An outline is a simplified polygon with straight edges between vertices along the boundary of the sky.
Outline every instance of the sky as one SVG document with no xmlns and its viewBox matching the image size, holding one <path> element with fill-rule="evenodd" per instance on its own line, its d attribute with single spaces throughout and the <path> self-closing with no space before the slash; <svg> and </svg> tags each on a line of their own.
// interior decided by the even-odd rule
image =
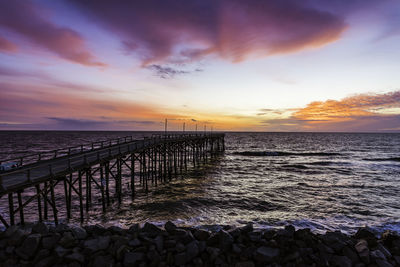
<svg viewBox="0 0 400 267">
<path fill-rule="evenodd" d="M 218 131 L 283 131 L 400 132 L 400 0 L 148 0 L 144 1 L 70 0 L 0 0 L 0 130 L 164 130 L 164 120 L 168 118 L 168 130 L 181 131 L 184 123 L 187 131 L 198 129 Z"/>
</svg>

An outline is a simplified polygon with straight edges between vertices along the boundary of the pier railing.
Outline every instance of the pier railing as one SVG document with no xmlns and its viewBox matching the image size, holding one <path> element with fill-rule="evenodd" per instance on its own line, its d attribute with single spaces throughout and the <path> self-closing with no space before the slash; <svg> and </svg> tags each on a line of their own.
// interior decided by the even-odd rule
<svg viewBox="0 0 400 267">
<path fill-rule="evenodd" d="M 8 159 L 0 159 L 0 166 L 8 167 L 8 169 L 0 169 L 0 173 L 9 171 L 13 171 L 25 166 L 40 163 L 42 162 L 59 158 L 67 157 L 93 151 L 100 149 L 107 148 L 123 144 L 131 143 L 137 141 L 141 141 L 141 139 L 136 139 L 132 136 L 127 136 L 118 138 L 92 142 L 75 146 L 40 152 L 30 154 L 12 158 Z M 149 139 L 166 139 L 188 137 L 206 135 L 208 134 L 199 134 L 152 134 L 151 137 L 143 137 L 144 140 Z"/>
<path fill-rule="evenodd" d="M 21 159 L 20 165 L 13 169 L 0 173 L 0 202 L 2 197 L 8 196 L 8 214 L 0 214 L 0 221 L 7 227 L 16 223 L 15 216 L 19 214 L 20 223 L 24 224 L 24 209 L 37 211 L 39 221 L 48 220 L 48 208 L 53 211 L 53 221 L 58 224 L 58 209 L 64 206 L 67 212 L 67 220 L 72 217 L 71 213 L 73 209 L 72 200 L 73 196 L 79 200 L 79 211 L 80 221 L 83 222 L 85 215 L 83 211 L 85 205 L 87 217 L 90 209 L 94 204 L 91 197 L 101 197 L 102 209 L 104 213 L 111 204 L 111 199 L 115 197 L 120 205 L 121 203 L 124 189 L 130 192 L 133 201 L 138 185 L 147 193 L 150 184 L 155 186 L 159 183 L 170 181 L 174 176 L 187 172 L 189 167 L 195 168 L 224 151 L 224 133 L 208 133 L 196 134 L 190 133 L 188 134 L 158 134 L 138 140 L 131 137 L 126 137 L 104 141 L 94 142 L 87 145 L 82 145 L 48 152 L 51 156 L 47 157 L 41 156 L 30 158 L 26 156 Z M 55 189 L 57 185 L 64 187 L 64 192 L 58 191 L 63 197 L 55 195 Z M 2 205 L 7 206 L 3 201 Z"/>
</svg>

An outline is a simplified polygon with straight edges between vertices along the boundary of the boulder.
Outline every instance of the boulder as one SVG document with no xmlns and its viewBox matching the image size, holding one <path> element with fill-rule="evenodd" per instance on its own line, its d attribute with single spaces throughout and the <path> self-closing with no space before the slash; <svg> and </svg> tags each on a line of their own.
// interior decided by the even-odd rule
<svg viewBox="0 0 400 267">
<path fill-rule="evenodd" d="M 38 249 L 40 244 L 41 239 L 41 235 L 39 234 L 33 234 L 31 235 L 30 235 L 25 239 L 20 247 L 16 249 L 16 251 L 17 255 L 23 259 L 27 260 L 33 257 Z"/>
<path fill-rule="evenodd" d="M 165 229 L 168 233 L 173 234 L 173 233 L 177 228 L 177 226 L 173 223 L 171 221 L 167 221 L 164 226 Z"/>
<path fill-rule="evenodd" d="M 144 259 L 144 253 L 132 252 L 127 252 L 126 254 L 125 252 L 124 260 L 123 262 L 124 266 L 133 266 L 139 262 L 140 261 Z"/>
<path fill-rule="evenodd" d="M 192 260 L 194 258 L 199 254 L 199 248 L 198 241 L 195 240 L 195 241 L 190 242 L 186 247 L 186 262 L 188 262 Z"/>
<path fill-rule="evenodd" d="M 263 263 L 267 263 L 271 262 L 279 256 L 279 249 L 277 248 L 263 246 L 261 247 L 260 247 L 256 250 L 255 257 L 256 260 Z"/>
<path fill-rule="evenodd" d="M 218 233 L 219 237 L 219 246 L 222 251 L 226 251 L 230 250 L 232 245 L 234 241 L 233 237 L 230 234 L 224 230 L 220 230 Z"/>
<path fill-rule="evenodd" d="M 361 239 L 355 246 L 355 248 L 358 254 L 361 259 L 365 264 L 369 264 L 370 262 L 370 258 L 368 244 L 364 239 Z"/>
<path fill-rule="evenodd" d="M 41 222 L 34 224 L 32 228 L 32 232 L 35 233 L 37 233 L 43 235 L 47 234 L 49 232 L 49 228 L 48 227 L 45 223 Z"/>
<path fill-rule="evenodd" d="M 68 255 L 64 257 L 67 261 L 75 261 L 83 264 L 85 260 L 84 256 L 81 253 L 77 252 L 73 252 L 73 253 Z"/>
<path fill-rule="evenodd" d="M 151 237 L 155 237 L 161 233 L 162 231 L 159 227 L 153 224 L 146 222 L 141 230 L 141 232 L 143 232 L 147 234 Z"/>
<path fill-rule="evenodd" d="M 210 232 L 206 230 L 200 229 L 196 229 L 194 232 L 194 236 L 197 240 L 202 241 L 206 241 L 210 236 Z"/>
<path fill-rule="evenodd" d="M 75 238 L 79 240 L 83 240 L 87 238 L 88 235 L 85 229 L 81 227 L 75 227 L 71 228 L 71 230 Z"/>
<path fill-rule="evenodd" d="M 352 263 L 350 259 L 345 256 L 333 255 L 330 261 L 332 264 L 332 266 L 343 267 L 352 267 Z"/>
</svg>

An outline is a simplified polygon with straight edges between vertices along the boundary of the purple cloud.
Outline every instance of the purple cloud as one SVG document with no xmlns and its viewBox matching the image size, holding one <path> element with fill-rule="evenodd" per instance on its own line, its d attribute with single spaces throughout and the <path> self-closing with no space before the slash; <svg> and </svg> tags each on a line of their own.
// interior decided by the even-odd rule
<svg viewBox="0 0 400 267">
<path fill-rule="evenodd" d="M 80 34 L 73 30 L 65 27 L 60 27 L 47 20 L 41 12 L 42 10 L 32 2 L 28 0 L 14 0 L 12 1 L 0 1 L 0 27 L 13 32 L 17 33 L 33 43 L 44 49 L 46 49 L 69 61 L 88 66 L 105 66 L 105 64 L 98 61 L 96 59 L 86 48 L 84 40 Z M 0 41 L 0 48 L 1 46 L 1 39 Z"/>
</svg>

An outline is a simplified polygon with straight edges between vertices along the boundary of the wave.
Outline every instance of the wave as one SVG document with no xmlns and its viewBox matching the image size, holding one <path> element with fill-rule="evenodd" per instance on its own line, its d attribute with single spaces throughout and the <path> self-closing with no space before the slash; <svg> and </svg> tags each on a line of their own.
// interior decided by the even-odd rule
<svg viewBox="0 0 400 267">
<path fill-rule="evenodd" d="M 326 152 L 292 152 L 272 151 L 243 151 L 241 152 L 233 152 L 234 155 L 251 156 L 272 156 L 270 157 L 277 156 L 334 156 L 341 155 L 340 153 Z"/>
<path fill-rule="evenodd" d="M 389 158 L 373 158 L 371 159 L 365 158 L 362 160 L 369 161 L 391 161 L 400 162 L 400 157 L 391 157 Z"/>
</svg>

